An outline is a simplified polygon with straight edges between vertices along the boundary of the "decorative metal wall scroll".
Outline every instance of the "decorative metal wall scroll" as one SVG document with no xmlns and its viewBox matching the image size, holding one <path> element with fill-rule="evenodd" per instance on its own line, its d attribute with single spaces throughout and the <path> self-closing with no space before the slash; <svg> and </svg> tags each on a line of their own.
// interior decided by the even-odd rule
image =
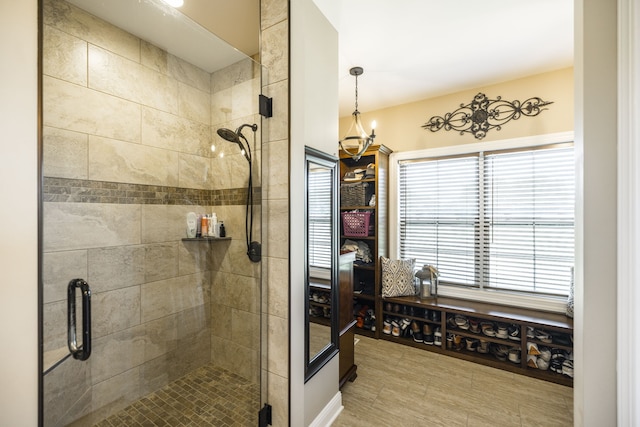
<svg viewBox="0 0 640 427">
<path fill-rule="evenodd" d="M 493 129 L 500 130 L 502 125 L 512 120 L 517 120 L 522 116 L 533 117 L 537 115 L 553 102 L 544 101 L 538 97 L 533 97 L 521 102 L 517 100 L 512 102 L 504 101 L 499 97 L 494 100 L 488 99 L 484 93 L 477 93 L 472 102 L 466 105 L 462 104 L 454 111 L 441 116 L 433 116 L 421 127 L 435 132 L 441 129 L 448 131 L 452 130 L 459 131 L 462 136 L 465 132 L 472 133 L 476 139 L 483 139 L 489 130 Z"/>
</svg>

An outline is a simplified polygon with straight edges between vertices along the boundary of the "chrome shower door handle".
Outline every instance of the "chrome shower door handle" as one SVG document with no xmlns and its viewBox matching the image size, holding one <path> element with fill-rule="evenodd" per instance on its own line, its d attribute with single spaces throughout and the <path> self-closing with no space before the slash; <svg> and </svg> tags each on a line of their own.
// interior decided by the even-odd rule
<svg viewBox="0 0 640 427">
<path fill-rule="evenodd" d="M 82 360 L 87 360 L 91 353 L 91 300 L 90 302 L 91 292 L 88 283 L 82 279 L 74 279 L 69 282 L 67 291 L 68 337 L 68 346 L 71 354 L 75 359 Z M 79 346 L 77 342 L 76 327 L 76 288 L 80 288 L 82 296 L 82 344 Z"/>
</svg>

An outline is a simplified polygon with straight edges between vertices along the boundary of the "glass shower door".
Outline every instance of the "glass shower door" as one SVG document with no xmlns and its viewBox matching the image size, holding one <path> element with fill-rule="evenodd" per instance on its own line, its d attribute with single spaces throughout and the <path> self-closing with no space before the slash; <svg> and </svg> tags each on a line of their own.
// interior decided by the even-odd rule
<svg viewBox="0 0 640 427">
<path fill-rule="evenodd" d="M 214 425 L 225 416 L 255 425 L 260 402 L 260 320 L 261 292 L 260 265 L 246 257 L 244 220 L 247 180 L 246 159 L 237 147 L 216 136 L 216 128 L 237 129 L 242 123 L 258 124 L 258 131 L 247 141 L 252 144 L 254 176 L 259 176 L 261 153 L 261 122 L 257 110 L 261 67 L 183 15 L 155 0 L 105 2 L 96 0 L 44 0 L 43 5 L 43 68 L 42 285 L 43 417 L 45 426 L 93 425 L 108 417 L 130 418 L 153 423 L 158 414 L 180 421 Z M 219 221 L 224 221 L 228 238 L 186 240 L 186 217 L 192 212 L 198 215 L 215 213 Z M 254 236 L 260 236 L 260 183 L 254 180 Z M 185 40 L 186 51 L 167 45 L 190 34 L 196 38 Z M 187 389 L 196 394 L 192 404 L 184 395 Z"/>
</svg>

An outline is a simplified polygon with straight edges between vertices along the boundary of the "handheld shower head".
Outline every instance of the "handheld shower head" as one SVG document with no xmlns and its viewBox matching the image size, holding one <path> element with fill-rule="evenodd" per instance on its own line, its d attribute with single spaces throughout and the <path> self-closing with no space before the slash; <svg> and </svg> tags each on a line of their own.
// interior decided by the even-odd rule
<svg viewBox="0 0 640 427">
<path fill-rule="evenodd" d="M 235 143 L 240 143 L 240 140 L 236 132 L 226 128 L 221 128 L 217 130 L 218 135 L 224 139 L 230 142 Z"/>
<path fill-rule="evenodd" d="M 250 127 L 253 132 L 256 132 L 258 127 L 257 124 L 242 124 L 235 132 L 229 129 L 225 128 L 219 128 L 217 132 L 219 136 L 228 141 L 234 143 L 238 145 L 243 153 L 246 159 L 251 163 L 251 156 L 250 145 L 246 138 L 242 133 L 242 129 L 246 127 Z M 241 140 L 242 137 L 246 144 L 246 149 Z"/>
<path fill-rule="evenodd" d="M 222 138 L 239 146 L 242 152 L 249 163 L 249 176 L 247 192 L 246 211 L 245 226 L 247 250 L 247 255 L 252 262 L 258 262 L 261 258 L 261 244 L 252 240 L 253 226 L 253 193 L 252 170 L 252 160 L 250 148 L 250 144 L 246 137 L 242 134 L 242 128 L 249 127 L 255 133 L 258 128 L 257 124 L 242 124 L 235 132 L 226 128 L 221 128 L 217 129 L 217 134 Z M 244 139 L 244 145 L 242 141 Z"/>
</svg>

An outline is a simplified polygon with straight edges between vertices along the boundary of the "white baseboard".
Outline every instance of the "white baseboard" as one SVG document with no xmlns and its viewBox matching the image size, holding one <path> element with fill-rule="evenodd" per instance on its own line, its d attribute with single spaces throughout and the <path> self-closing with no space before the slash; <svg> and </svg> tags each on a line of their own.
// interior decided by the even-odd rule
<svg viewBox="0 0 640 427">
<path fill-rule="evenodd" d="M 343 409 L 342 402 L 341 393 L 339 390 L 331 400 L 323 409 L 314 420 L 309 427 L 327 427 L 331 426 Z"/>
</svg>

